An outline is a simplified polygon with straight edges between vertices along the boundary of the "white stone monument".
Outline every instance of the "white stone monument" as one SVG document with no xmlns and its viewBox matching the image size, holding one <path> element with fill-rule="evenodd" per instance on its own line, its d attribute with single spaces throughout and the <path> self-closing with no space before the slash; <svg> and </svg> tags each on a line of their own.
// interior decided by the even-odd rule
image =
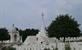
<svg viewBox="0 0 82 50">
<path fill-rule="evenodd" d="M 19 36 L 19 32 L 17 31 L 15 26 L 14 25 L 13 23 L 12 29 L 9 31 L 10 37 L 10 43 L 16 43 L 21 41 L 22 40 L 20 34 Z"/>
</svg>

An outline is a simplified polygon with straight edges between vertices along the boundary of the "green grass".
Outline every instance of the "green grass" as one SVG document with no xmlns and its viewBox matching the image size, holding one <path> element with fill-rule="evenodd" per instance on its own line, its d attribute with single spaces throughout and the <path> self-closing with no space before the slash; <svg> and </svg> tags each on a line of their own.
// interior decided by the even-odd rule
<svg viewBox="0 0 82 50">
<path fill-rule="evenodd" d="M 58 48 L 55 48 L 55 50 L 58 50 Z"/>
<path fill-rule="evenodd" d="M 46 48 L 45 48 L 44 50 L 51 50 Z M 54 50 L 58 50 L 58 48 L 54 48 L 56 49 L 52 49 Z"/>
<path fill-rule="evenodd" d="M 65 44 L 65 50 L 71 50 L 71 49 L 69 44 Z"/>
<path fill-rule="evenodd" d="M 2 48 L 2 50 L 17 50 L 15 48 L 11 47 L 6 47 Z"/>
<path fill-rule="evenodd" d="M 51 50 L 46 48 L 45 48 L 44 50 Z"/>
</svg>

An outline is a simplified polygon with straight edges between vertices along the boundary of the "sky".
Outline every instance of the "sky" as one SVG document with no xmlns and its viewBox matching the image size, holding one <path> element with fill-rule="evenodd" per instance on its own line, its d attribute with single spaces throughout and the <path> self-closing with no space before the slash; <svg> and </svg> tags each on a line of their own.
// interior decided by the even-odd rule
<svg viewBox="0 0 82 50">
<path fill-rule="evenodd" d="M 81 22 L 82 18 L 82 13 L 81 15 L 82 11 L 82 0 L 0 0 L 0 27 L 4 27 L 8 28 L 12 26 L 13 23 L 16 27 L 23 29 L 28 28 L 34 28 L 39 29 L 41 25 L 42 21 L 41 13 L 43 12 L 44 13 L 44 17 L 45 25 L 48 26 L 49 26 L 49 25 L 52 21 L 53 20 L 58 16 L 56 15 L 63 14 L 67 14 L 72 15 L 75 19 L 76 20 L 77 20 L 79 24 L 81 24 L 80 27 L 81 31 L 82 29 L 82 22 Z"/>
</svg>

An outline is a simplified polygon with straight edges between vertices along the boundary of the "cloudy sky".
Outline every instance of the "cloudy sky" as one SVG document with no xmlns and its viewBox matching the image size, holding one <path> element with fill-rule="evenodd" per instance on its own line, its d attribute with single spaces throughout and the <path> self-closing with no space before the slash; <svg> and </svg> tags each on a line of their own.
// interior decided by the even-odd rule
<svg viewBox="0 0 82 50">
<path fill-rule="evenodd" d="M 45 17 L 44 15 L 44 17 L 46 26 L 48 26 L 51 22 L 51 21 L 55 19 L 58 14 L 67 14 L 72 15 L 75 19 L 76 20 L 80 23 L 78 24 L 81 24 L 80 29 L 82 29 L 82 21 L 81 23 L 82 17 L 82 13 L 81 15 L 82 11 L 82 0 L 0 0 L 0 27 L 11 27 L 13 23 L 14 24 L 15 24 L 16 27 L 21 28 L 40 28 L 42 21 L 41 13 L 44 12 Z"/>
</svg>

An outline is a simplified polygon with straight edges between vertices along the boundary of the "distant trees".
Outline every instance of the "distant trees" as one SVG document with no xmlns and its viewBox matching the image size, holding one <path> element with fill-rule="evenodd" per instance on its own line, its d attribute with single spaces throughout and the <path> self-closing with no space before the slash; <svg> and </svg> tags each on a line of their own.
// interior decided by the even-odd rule
<svg viewBox="0 0 82 50">
<path fill-rule="evenodd" d="M 56 16 L 58 17 L 54 20 L 52 22 L 49 26 L 48 29 L 48 36 L 51 37 L 58 37 L 56 38 L 63 37 L 75 37 L 80 36 L 80 31 L 79 27 L 80 23 L 79 25 L 77 21 L 76 22 L 74 18 L 71 17 L 73 16 L 70 16 L 66 14 L 67 15 L 62 15 Z"/>
<path fill-rule="evenodd" d="M 22 37 L 23 43 L 27 37 L 28 36 L 32 35 L 36 35 L 37 34 L 39 30 L 35 29 L 27 29 L 23 30 L 19 30 L 19 32 Z"/>
<path fill-rule="evenodd" d="M 10 38 L 10 35 L 8 34 L 8 30 L 5 28 L 0 28 L 0 41 L 7 40 L 11 39 Z"/>
<path fill-rule="evenodd" d="M 27 29 L 23 30 L 21 29 L 19 30 L 16 26 L 16 30 L 19 31 L 20 36 L 22 36 L 23 43 L 27 37 L 28 36 L 32 35 L 36 35 L 37 34 L 39 30 L 35 29 Z M 10 38 L 10 36 L 7 29 L 5 28 L 0 28 L 0 41 L 9 40 Z"/>
</svg>

